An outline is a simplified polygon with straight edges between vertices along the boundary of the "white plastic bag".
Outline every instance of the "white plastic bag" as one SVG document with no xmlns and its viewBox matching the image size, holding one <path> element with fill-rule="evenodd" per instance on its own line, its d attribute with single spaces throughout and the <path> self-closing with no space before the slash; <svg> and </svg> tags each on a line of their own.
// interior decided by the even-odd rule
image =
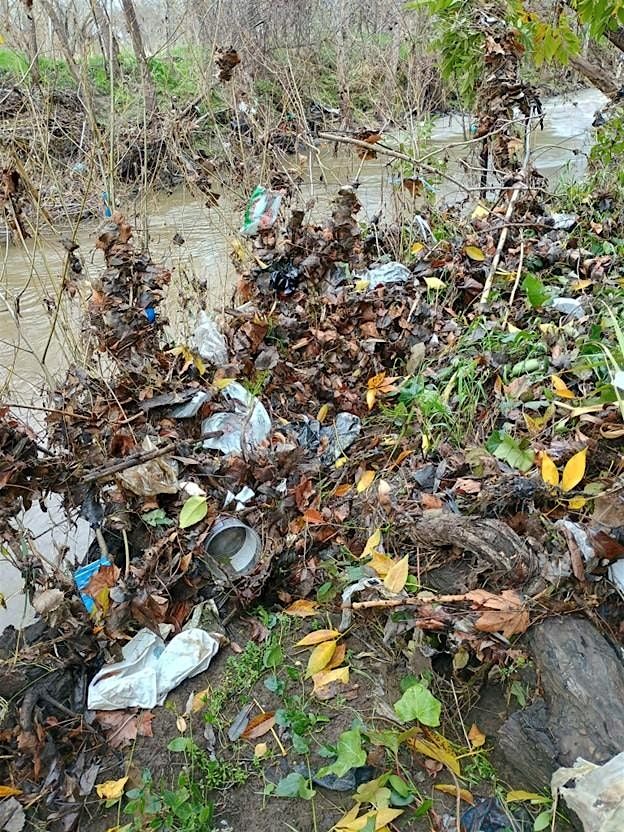
<svg viewBox="0 0 624 832">
<path fill-rule="evenodd" d="M 551 788 L 554 799 L 558 794 L 562 796 L 569 807 L 577 814 L 583 825 L 584 832 L 622 832 L 624 828 L 624 753 L 620 753 L 600 767 L 579 757 L 572 768 L 560 768 L 552 775 Z M 571 781 L 573 785 L 565 785 Z"/>
<path fill-rule="evenodd" d="M 161 637 L 144 627 L 122 650 L 123 660 L 103 667 L 89 684 L 87 705 L 90 710 L 113 710 L 136 707 L 149 709 L 163 704 L 168 693 L 186 679 L 206 670 L 219 648 L 219 642 L 216 637 L 199 628 L 193 628 L 179 633 L 166 645 Z"/>
<path fill-rule="evenodd" d="M 228 363 L 228 351 L 225 339 L 214 320 L 209 317 L 206 312 L 202 310 L 199 314 L 196 328 L 193 335 L 194 345 L 202 359 L 217 366 L 221 366 Z"/>
</svg>

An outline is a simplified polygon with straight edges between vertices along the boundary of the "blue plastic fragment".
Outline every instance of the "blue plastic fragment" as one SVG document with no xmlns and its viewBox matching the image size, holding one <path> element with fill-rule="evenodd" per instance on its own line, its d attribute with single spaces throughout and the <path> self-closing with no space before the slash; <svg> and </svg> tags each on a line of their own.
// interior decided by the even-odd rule
<svg viewBox="0 0 624 832">
<path fill-rule="evenodd" d="M 144 313 L 149 323 L 154 323 L 156 316 L 156 311 L 153 306 L 149 306 L 144 309 Z"/>
<path fill-rule="evenodd" d="M 99 559 L 81 567 L 75 571 L 74 576 L 75 583 L 85 607 L 90 614 L 95 610 L 95 603 L 91 596 L 82 591 L 86 588 L 94 575 L 99 571 L 101 567 L 110 566 L 111 562 L 107 557 L 103 556 Z"/>
<path fill-rule="evenodd" d="M 109 194 L 105 190 L 102 194 L 102 199 L 104 210 L 104 217 L 108 218 L 112 217 L 112 210 L 109 201 Z"/>
</svg>

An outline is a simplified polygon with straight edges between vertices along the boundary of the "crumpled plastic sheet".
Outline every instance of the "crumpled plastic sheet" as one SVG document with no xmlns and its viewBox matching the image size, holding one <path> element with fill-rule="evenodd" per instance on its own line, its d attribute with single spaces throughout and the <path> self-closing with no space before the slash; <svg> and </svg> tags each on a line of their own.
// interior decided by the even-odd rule
<svg viewBox="0 0 624 832">
<path fill-rule="evenodd" d="M 624 828 L 624 753 L 620 753 L 601 766 L 588 762 L 581 758 L 577 759 L 573 767 L 562 767 L 555 771 L 551 780 L 551 789 L 554 799 L 557 794 L 562 796 L 569 808 L 575 812 L 583 825 L 584 832 L 622 832 Z M 571 785 L 565 785 L 573 780 Z"/>
<path fill-rule="evenodd" d="M 173 494 L 178 493 L 179 485 L 177 478 L 177 469 L 174 464 L 165 457 L 160 457 L 132 467 L 117 474 L 118 478 L 122 481 L 124 485 L 136 495 L 146 497 L 162 493 Z M 149 437 L 145 437 L 142 444 L 143 451 L 151 451 L 156 447 Z"/>
<path fill-rule="evenodd" d="M 461 817 L 461 826 L 462 832 L 532 832 L 533 826 L 531 819 L 527 816 L 519 818 L 516 810 L 512 813 L 502 805 L 497 797 L 477 798 L 475 804 L 467 809 Z"/>
<path fill-rule="evenodd" d="M 271 420 L 263 404 L 238 382 L 232 382 L 221 391 L 233 409 L 213 414 L 202 422 L 202 433 L 222 432 L 220 436 L 204 439 L 203 448 L 219 451 L 224 454 L 241 454 L 244 448 L 252 451 L 263 443 L 271 432 Z"/>
<path fill-rule="evenodd" d="M 198 390 L 189 401 L 178 405 L 171 411 L 171 416 L 178 419 L 182 419 L 191 418 L 196 415 L 201 407 L 209 398 L 209 394 L 203 390 Z"/>
<path fill-rule="evenodd" d="M 239 232 L 246 236 L 252 236 L 263 230 L 268 230 L 273 226 L 278 216 L 283 196 L 281 192 L 269 190 L 261 186 L 256 186 L 251 195 L 245 210 L 243 224 Z"/>
<path fill-rule="evenodd" d="M 304 417 L 304 422 L 298 432 L 299 443 L 311 450 L 316 451 L 325 439 L 327 443 L 327 447 L 321 457 L 321 461 L 325 464 L 332 464 L 343 455 L 344 451 L 354 443 L 361 433 L 361 423 L 360 418 L 349 412 L 339 412 L 333 425 L 322 426 L 318 420 L 308 417 Z"/>
<path fill-rule="evenodd" d="M 98 672 L 89 685 L 87 702 L 89 710 L 115 710 L 135 707 L 147 709 L 163 704 L 169 692 L 178 686 L 181 682 L 206 670 L 220 646 L 218 638 L 202 629 L 192 628 L 181 632 L 166 645 L 162 638 L 144 627 L 122 649 L 123 660 L 105 666 Z"/>
<path fill-rule="evenodd" d="M 406 283 L 411 277 L 411 271 L 404 265 L 396 261 L 392 261 L 355 274 L 356 279 L 361 280 L 367 280 L 371 289 L 378 285 L 384 285 L 392 283 Z"/>
<path fill-rule="evenodd" d="M 199 314 L 196 328 L 193 335 L 194 345 L 201 358 L 208 362 L 217 366 L 221 366 L 227 364 L 229 359 L 227 344 L 223 335 L 214 320 L 209 317 L 206 312 L 202 310 Z"/>
</svg>

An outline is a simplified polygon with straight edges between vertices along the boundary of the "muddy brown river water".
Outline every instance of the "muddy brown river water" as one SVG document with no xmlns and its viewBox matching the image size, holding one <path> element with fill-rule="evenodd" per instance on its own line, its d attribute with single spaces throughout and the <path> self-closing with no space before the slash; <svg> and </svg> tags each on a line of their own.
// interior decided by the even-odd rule
<svg viewBox="0 0 624 832">
<path fill-rule="evenodd" d="M 65 254 L 57 239 L 68 230 L 61 227 L 54 230 L 42 228 L 41 234 L 23 247 L 0 242 L 0 401 L 33 407 L 40 405 L 48 379 L 66 368 L 77 346 L 73 341 L 80 328 L 81 302 L 77 296 L 71 304 L 56 304 Z M 235 278 L 229 255 L 240 224 L 242 205 L 226 203 L 208 210 L 203 203 L 181 188 L 170 196 L 152 199 L 145 205 L 128 204 L 119 206 L 139 231 L 138 237 L 148 236 L 152 257 L 173 269 L 168 314 L 178 338 L 192 329 L 196 310 L 188 310 L 180 303 L 191 276 L 199 277 L 205 287 L 206 305 L 217 309 L 230 298 Z M 327 147 L 307 159 L 299 156 L 291 165 L 302 180 L 299 197 L 301 205 L 314 201 L 313 213 L 323 217 L 338 187 L 358 177 L 363 219 L 370 218 L 382 211 L 386 217 L 392 215 L 398 199 L 406 199 L 393 186 L 393 175 L 383 157 L 363 163 L 353 154 L 344 151 L 335 156 Z M 581 178 L 593 138 L 592 123 L 595 111 L 607 101 L 598 91 L 587 90 L 544 101 L 546 116 L 544 130 L 533 132 L 533 158 L 539 170 L 553 182 Z M 52 500 L 47 515 L 35 506 L 21 518 L 35 546 L 49 562 L 58 563 L 59 552 L 69 550 L 71 557 L 82 558 L 88 544 L 88 529 L 84 521 L 71 528 L 61 522 Z M 464 182 L 468 174 L 459 160 L 467 157 L 467 148 L 454 146 L 464 140 L 469 125 L 465 117 L 453 116 L 438 119 L 426 149 L 449 154 L 448 173 Z M 29 623 L 33 615 L 21 593 L 21 576 L 0 553 L 0 590 L 8 607 L 0 610 L 0 633 L 7 624 Z M 85 282 L 102 267 L 101 254 L 94 249 L 96 223 L 84 223 L 77 233 L 85 266 Z M 452 184 L 443 182 L 437 189 L 441 197 L 450 202 L 464 197 Z M 35 428 L 41 426 L 41 411 L 21 409 L 19 414 Z M 181 246 L 172 241 L 177 233 L 185 239 Z M 147 229 L 140 217 L 148 217 Z"/>
</svg>

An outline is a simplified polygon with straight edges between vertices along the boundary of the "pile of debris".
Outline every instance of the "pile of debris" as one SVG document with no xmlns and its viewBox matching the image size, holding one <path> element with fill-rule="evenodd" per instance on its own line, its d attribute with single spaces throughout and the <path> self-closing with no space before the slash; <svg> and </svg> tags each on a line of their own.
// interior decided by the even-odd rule
<svg viewBox="0 0 624 832">
<path fill-rule="evenodd" d="M 580 522 L 586 502 L 560 500 L 584 479 L 588 448 L 616 424 L 617 408 L 605 402 L 573 442 L 539 440 L 548 420 L 532 435 L 542 457 L 541 470 L 520 464 L 529 451 L 499 431 L 521 412 L 532 382 L 528 365 L 502 383 L 504 359 L 484 351 L 478 358 L 488 398 L 474 418 L 500 433 L 491 448 L 460 448 L 444 437 L 432 447 L 432 430 L 421 409 L 459 336 L 458 311 L 480 291 L 500 214 L 473 216 L 469 237 L 439 246 L 414 245 L 407 266 L 389 260 L 381 232 L 367 239 L 358 223 L 356 191 L 342 188 L 328 222 L 308 225 L 298 210 L 281 226 L 278 195 L 258 190 L 246 221 L 254 267 L 240 275 L 241 305 L 228 309 L 223 329 L 203 313 L 191 344 L 164 344 L 162 300 L 172 275 L 133 247 L 131 227 L 118 215 L 97 239 L 107 265 L 91 294 L 89 329 L 98 350 L 84 367 L 73 367 L 52 399 L 46 448 L 5 408 L 0 415 L 2 528 L 15 551 L 21 546 L 10 518 L 51 492 L 62 494 L 69 515 L 79 511 L 95 532 L 85 562 L 49 571 L 29 558 L 22 562 L 29 596 L 44 621 L 19 653 L 21 701 L 3 676 L 0 695 L 12 702 L 0 736 L 5 751 L 22 753 L 10 776 L 27 795 L 44 779 L 49 797 L 48 824 L 62 819 L 64 830 L 78 822 L 81 789 L 93 774 L 79 751 L 98 748 L 104 741 L 87 705 L 106 710 L 107 694 L 95 676 L 129 639 L 144 661 L 164 647 L 157 632 L 188 640 L 197 632 L 195 611 L 208 603 L 224 621 L 263 597 L 269 604 L 307 598 L 332 575 L 330 566 L 346 555 L 357 565 L 357 576 L 344 574 L 328 607 L 341 616 L 340 631 L 350 628 L 361 614 L 386 616 L 385 638 L 414 627 L 432 638 L 437 651 L 471 664 L 507 662 L 512 639 L 546 616 L 590 610 L 590 616 L 610 623 L 610 635 L 621 642 L 621 599 L 604 577 L 624 553 L 617 515 L 617 470 L 606 483 L 603 462 L 594 470 L 604 492 L 602 520 Z M 574 256 L 561 242 L 566 232 L 534 214 L 546 233 L 520 253 L 565 264 Z M 543 746 L 546 769 L 573 763 L 566 730 Z M 193 653 L 197 661 L 171 682 L 204 668 L 218 646 L 204 637 Z M 613 651 L 590 624 L 587 640 L 600 640 L 613 679 L 621 672 Z M 162 701 L 167 689 L 156 686 L 144 700 L 123 699 L 128 708 Z M 603 763 L 612 746 L 604 737 L 597 755 L 580 742 L 573 749 Z M 445 406 L 462 408 L 461 391 L 448 382 Z M 572 334 L 561 330 L 551 343 L 553 363 Z M 457 287 L 442 306 L 434 296 L 453 276 Z M 513 724 L 507 731 L 517 752 L 520 728 L 530 738 L 532 726 Z M 561 493 L 545 460 L 562 469 L 567 485 Z M 617 435 L 606 453 L 613 467 L 622 449 Z M 577 688 L 589 697 L 596 682 L 585 675 Z M 503 412 L 491 404 L 504 395 L 517 403 Z M 410 620 L 399 625 L 388 612 L 406 610 Z M 59 713 L 76 723 L 57 728 Z M 556 710 L 552 684 L 545 695 Z M 550 507 L 536 520 L 535 505 Z M 516 325 L 525 312 L 512 309 Z M 592 260 L 579 251 L 575 263 Z M 534 715 L 544 721 L 544 704 Z"/>
</svg>

